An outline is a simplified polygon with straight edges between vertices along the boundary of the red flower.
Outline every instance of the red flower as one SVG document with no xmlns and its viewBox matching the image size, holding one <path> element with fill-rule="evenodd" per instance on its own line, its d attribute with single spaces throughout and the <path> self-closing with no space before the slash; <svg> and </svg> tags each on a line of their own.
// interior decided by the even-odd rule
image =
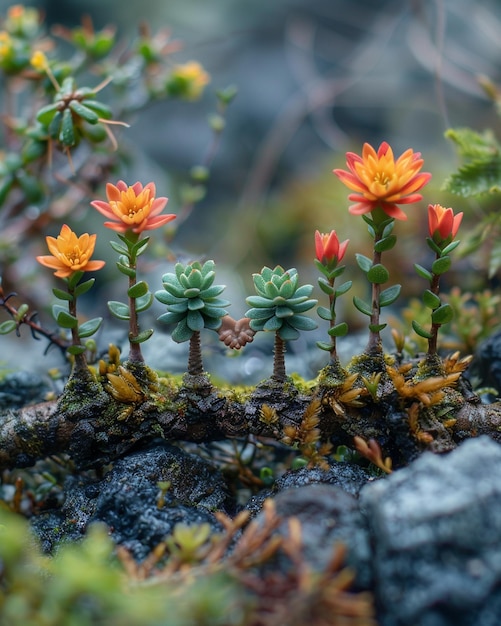
<svg viewBox="0 0 501 626">
<path fill-rule="evenodd" d="M 368 214 L 379 206 L 389 216 L 396 219 L 406 220 L 407 216 L 397 205 L 417 202 L 422 199 L 422 194 L 415 193 L 430 181 L 431 173 L 418 173 L 423 164 L 420 153 L 414 153 L 411 148 L 407 150 L 395 161 L 392 149 L 387 142 L 382 142 L 377 152 L 369 143 L 364 143 L 362 157 L 349 151 L 346 155 L 346 161 L 349 171 L 338 169 L 332 170 L 348 188 L 356 192 L 347 197 L 357 203 L 349 207 L 349 213 L 356 215 Z"/>
<path fill-rule="evenodd" d="M 169 200 L 165 197 L 155 198 L 156 189 L 153 181 L 144 186 L 138 181 L 132 186 L 128 186 L 124 181 L 120 180 L 116 186 L 110 183 L 106 185 L 107 202 L 96 200 L 90 204 L 111 221 L 105 222 L 104 226 L 112 230 L 123 233 L 130 231 L 139 234 L 145 230 L 153 230 L 176 218 L 174 214 L 159 215 Z"/>
<path fill-rule="evenodd" d="M 448 243 L 454 239 L 457 233 L 464 213 L 460 212 L 455 215 L 452 208 L 445 208 L 439 204 L 431 205 L 428 206 L 428 216 L 429 234 L 437 244 L 441 244 Z"/>
<path fill-rule="evenodd" d="M 316 230 L 315 233 L 315 238 L 316 258 L 324 265 L 336 265 L 341 261 L 345 254 L 349 240 L 340 243 L 335 230 L 332 230 L 329 234 L 324 234 Z"/>
<path fill-rule="evenodd" d="M 55 270 L 54 275 L 61 278 L 67 278 L 76 272 L 81 271 L 95 271 L 100 269 L 105 265 L 104 261 L 94 261 L 90 260 L 95 248 L 96 235 L 85 233 L 79 237 L 66 225 L 62 225 L 60 235 L 56 238 L 48 236 L 45 240 L 52 255 L 36 256 L 38 262 L 45 266 Z"/>
</svg>

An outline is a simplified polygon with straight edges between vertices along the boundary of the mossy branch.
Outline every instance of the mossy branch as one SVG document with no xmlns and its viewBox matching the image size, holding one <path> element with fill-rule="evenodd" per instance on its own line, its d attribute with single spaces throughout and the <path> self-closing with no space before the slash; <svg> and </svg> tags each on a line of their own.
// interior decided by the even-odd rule
<svg viewBox="0 0 501 626">
<path fill-rule="evenodd" d="M 295 384 L 290 377 L 279 384 L 271 378 L 247 392 L 240 393 L 232 389 L 222 390 L 212 387 L 205 376 L 185 378 L 179 386 L 173 379 L 157 379 L 144 366 L 147 376 L 141 370 L 109 377 L 106 382 L 93 381 L 93 394 L 81 394 L 82 390 L 67 388 L 58 400 L 0 414 L 0 469 L 30 466 L 38 460 L 54 454 L 68 454 L 77 467 L 95 467 L 114 460 L 138 443 L 161 437 L 169 441 L 206 442 L 251 435 L 281 440 L 287 428 L 300 426 L 311 402 L 319 403 L 318 420 L 318 438 L 322 441 L 354 447 L 354 438 L 374 439 L 397 468 L 406 464 L 424 450 L 447 452 L 468 437 L 486 434 L 501 442 L 501 402 L 483 406 L 464 379 L 453 375 L 433 378 L 432 387 L 418 380 L 419 368 L 412 378 L 407 367 L 399 376 L 386 374 L 381 381 L 381 392 L 373 396 L 368 393 L 360 375 L 324 368 L 316 386 Z M 261 418 L 263 406 L 269 407 L 277 417 L 271 425 Z M 125 393 L 137 385 L 142 389 L 141 393 Z"/>
</svg>

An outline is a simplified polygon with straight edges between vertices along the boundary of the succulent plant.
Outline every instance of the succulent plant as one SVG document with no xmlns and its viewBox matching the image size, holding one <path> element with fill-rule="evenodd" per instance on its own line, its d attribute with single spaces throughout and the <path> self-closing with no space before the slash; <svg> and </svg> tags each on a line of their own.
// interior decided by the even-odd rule
<svg viewBox="0 0 501 626">
<path fill-rule="evenodd" d="M 270 331 L 275 332 L 275 356 L 273 377 L 279 380 L 285 379 L 285 368 L 283 358 L 285 349 L 284 342 L 297 339 L 300 331 L 316 329 L 317 324 L 303 313 L 317 305 L 317 300 L 309 299 L 313 289 L 313 285 L 298 286 L 299 277 L 296 269 L 292 268 L 286 271 L 281 266 L 277 266 L 273 269 L 265 266 L 260 273 L 253 274 L 253 281 L 257 295 L 247 297 L 246 302 L 252 307 L 245 314 L 250 320 L 250 328 L 255 331 Z"/>
<path fill-rule="evenodd" d="M 250 326 L 254 331 L 276 331 L 283 341 L 298 339 L 300 330 L 312 330 L 317 327 L 316 322 L 301 314 L 317 305 L 317 300 L 309 299 L 313 289 L 313 285 L 305 285 L 298 287 L 299 278 L 295 267 L 286 271 L 280 266 L 276 266 L 273 270 L 267 267 L 263 268 L 259 274 L 253 274 L 253 280 L 257 296 L 250 296 L 245 300 L 252 308 L 247 311 L 245 315 L 251 319 Z"/>
<path fill-rule="evenodd" d="M 202 265 L 199 261 L 184 265 L 178 262 L 175 266 L 175 273 L 167 273 L 162 276 L 163 288 L 155 293 L 155 298 L 167 307 L 167 312 L 157 317 L 160 322 L 177 325 L 172 333 L 172 339 L 179 343 L 190 340 L 190 354 L 188 366 L 188 374 L 199 374 L 203 371 L 199 336 L 201 329 L 206 328 L 217 331 L 221 325 L 222 319 L 228 313 L 223 307 L 229 306 L 229 302 L 218 297 L 224 289 L 225 285 L 213 285 L 215 274 L 215 261 L 209 260 Z"/>
</svg>

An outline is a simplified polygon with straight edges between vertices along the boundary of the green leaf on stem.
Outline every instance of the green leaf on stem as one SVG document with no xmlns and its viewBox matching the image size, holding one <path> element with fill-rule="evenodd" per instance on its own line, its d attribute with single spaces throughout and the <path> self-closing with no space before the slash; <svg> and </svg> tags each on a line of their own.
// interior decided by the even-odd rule
<svg viewBox="0 0 501 626">
<path fill-rule="evenodd" d="M 434 324 L 438 324 L 442 325 L 448 323 L 452 320 L 454 315 L 452 307 L 447 303 L 440 306 L 432 312 L 432 321 Z"/>
<path fill-rule="evenodd" d="M 460 240 L 457 240 L 453 241 L 445 247 L 442 251 L 442 256 L 449 254 L 460 244 Z"/>
<path fill-rule="evenodd" d="M 139 333 L 137 336 L 133 336 L 129 335 L 129 341 L 132 343 L 142 343 L 146 341 L 151 337 L 153 333 L 153 329 L 148 329 Z"/>
<path fill-rule="evenodd" d="M 333 315 L 331 310 L 327 307 L 319 306 L 317 309 L 317 313 L 319 317 L 325 320 L 330 321 L 333 319 Z"/>
<path fill-rule="evenodd" d="M 109 242 L 114 251 L 122 255 L 128 256 L 129 252 L 128 248 L 114 241 Z"/>
<path fill-rule="evenodd" d="M 152 293 L 150 291 L 144 295 L 137 298 L 135 302 L 136 302 L 136 311 L 141 312 L 146 310 L 152 305 L 154 298 Z"/>
<path fill-rule="evenodd" d="M 130 298 L 134 298 L 134 299 L 138 298 L 147 294 L 149 290 L 148 285 L 145 281 L 140 281 L 128 288 L 127 294 Z"/>
<path fill-rule="evenodd" d="M 488 277 L 491 278 L 496 274 L 498 270 L 501 266 L 501 238 L 494 238 L 492 244 L 490 252 L 489 266 L 488 271 Z"/>
<path fill-rule="evenodd" d="M 414 268 L 417 274 L 421 277 L 425 279 L 430 282 L 432 281 L 433 277 L 430 271 L 418 264 L 414 264 Z"/>
<path fill-rule="evenodd" d="M 422 298 L 424 304 L 429 308 L 433 310 L 437 309 L 441 305 L 441 301 L 438 295 L 428 289 L 424 291 Z"/>
<path fill-rule="evenodd" d="M 348 324 L 345 322 L 341 322 L 328 330 L 328 334 L 331 336 L 336 337 L 340 337 L 345 336 L 348 332 Z"/>
<path fill-rule="evenodd" d="M 379 332 L 384 329 L 387 325 L 388 324 L 384 323 L 382 324 L 369 324 L 369 326 L 368 327 L 371 332 Z"/>
<path fill-rule="evenodd" d="M 67 352 L 70 354 L 75 356 L 84 353 L 86 349 L 85 346 L 79 345 L 72 345 L 67 348 Z"/>
<path fill-rule="evenodd" d="M 116 265 L 119 271 L 124 274 L 128 276 L 130 278 L 135 278 L 136 276 L 136 269 L 129 266 L 128 262 L 123 263 L 121 262 L 117 262 Z"/>
<path fill-rule="evenodd" d="M 434 252 L 439 256 L 441 256 L 442 252 L 441 248 L 437 245 L 431 237 L 426 237 L 426 242 L 430 249 Z"/>
<path fill-rule="evenodd" d="M 385 226 L 383 230 L 382 235 L 383 238 L 387 238 L 392 232 L 395 224 L 395 221 L 392 217 Z"/>
<path fill-rule="evenodd" d="M 333 347 L 332 344 L 325 342 L 321 341 L 317 341 L 316 344 L 317 347 L 325 351 L 331 352 L 329 351 L 331 351 Z"/>
<path fill-rule="evenodd" d="M 361 270 L 366 273 L 372 268 L 372 260 L 367 257 L 359 253 L 355 254 L 356 261 Z"/>
<path fill-rule="evenodd" d="M 450 268 L 451 264 L 451 260 L 449 256 L 443 256 L 440 258 L 436 259 L 433 263 L 431 267 L 432 273 L 436 275 L 440 275 L 446 272 Z"/>
<path fill-rule="evenodd" d="M 79 326 L 78 330 L 78 334 L 79 338 L 84 338 L 92 336 L 100 327 L 102 323 L 103 319 L 102 317 L 97 317 L 99 318 L 94 318 L 83 323 Z"/>
<path fill-rule="evenodd" d="M 53 288 L 52 291 L 55 297 L 56 297 L 61 300 L 68 301 L 70 302 L 73 301 L 73 296 L 69 293 L 60 289 L 56 288 Z"/>
<path fill-rule="evenodd" d="M 491 154 L 488 158 L 484 157 L 476 159 L 459 167 L 457 172 L 451 175 L 444 183 L 444 189 L 465 198 L 478 195 L 485 193 L 490 193 L 501 190 L 501 156 L 498 154 Z"/>
<path fill-rule="evenodd" d="M 348 291 L 352 286 L 352 281 L 346 281 L 346 282 L 340 285 L 335 291 L 335 296 L 338 297 L 342 295 Z"/>
<path fill-rule="evenodd" d="M 1 323 L 0 324 L 0 335 L 4 335 L 9 333 L 13 331 L 17 328 L 17 323 L 13 320 L 7 320 Z"/>
<path fill-rule="evenodd" d="M 53 305 L 52 309 L 53 315 L 58 325 L 63 328 L 68 329 L 72 329 L 77 327 L 78 321 L 76 317 L 72 315 L 62 307 L 58 305 Z"/>
<path fill-rule="evenodd" d="M 187 326 L 186 319 L 184 319 L 179 322 L 174 330 L 171 335 L 171 337 L 175 342 L 180 343 L 190 340 L 194 332 L 194 331 Z"/>
<path fill-rule="evenodd" d="M 372 309 L 371 305 L 363 300 L 357 296 L 353 296 L 353 303 L 356 308 L 362 313 L 370 317 L 372 314 Z"/>
<path fill-rule="evenodd" d="M 389 273 L 386 267 L 379 263 L 374 265 L 373 265 L 367 273 L 367 278 L 371 283 L 380 284 L 387 282 L 389 279 Z"/>
<path fill-rule="evenodd" d="M 374 246 L 374 250 L 380 253 L 392 249 L 395 245 L 397 241 L 397 237 L 394 235 L 390 235 L 383 238 L 376 242 Z"/>
<path fill-rule="evenodd" d="M 425 330 L 417 321 L 413 320 L 412 321 L 412 326 L 415 332 L 420 336 L 426 339 L 431 339 L 432 335 L 429 331 Z"/>
<path fill-rule="evenodd" d="M 130 310 L 128 305 L 118 301 L 108 301 L 107 305 L 112 315 L 118 319 L 125 320 L 130 320 Z"/>
<path fill-rule="evenodd" d="M 318 283 L 321 290 L 329 296 L 334 295 L 334 289 L 327 280 L 321 277 L 318 279 Z"/>
<path fill-rule="evenodd" d="M 68 289 L 73 290 L 74 290 L 76 286 L 83 276 L 84 272 L 80 271 L 76 271 L 78 272 L 73 273 L 67 280 Z"/>
<path fill-rule="evenodd" d="M 95 282 L 95 278 L 92 278 L 76 286 L 75 291 L 75 296 L 78 297 L 82 295 L 91 289 Z"/>
<path fill-rule="evenodd" d="M 384 290 L 380 293 L 379 300 L 379 306 L 384 307 L 388 306 L 392 304 L 396 301 L 400 294 L 401 290 L 401 285 L 397 284 Z"/>
<path fill-rule="evenodd" d="M 151 238 L 147 237 L 143 239 L 136 242 L 131 248 L 131 256 L 136 257 L 140 255 L 145 251 L 150 239 Z"/>
<path fill-rule="evenodd" d="M 58 137 L 61 144 L 65 147 L 71 147 L 76 144 L 76 140 L 75 129 L 71 110 L 68 108 L 63 110 L 62 117 L 62 121 Z"/>
</svg>

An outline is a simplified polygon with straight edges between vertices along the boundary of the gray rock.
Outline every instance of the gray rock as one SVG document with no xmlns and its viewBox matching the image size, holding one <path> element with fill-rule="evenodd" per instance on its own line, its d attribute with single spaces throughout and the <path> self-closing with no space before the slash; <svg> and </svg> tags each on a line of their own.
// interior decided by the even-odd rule
<svg viewBox="0 0 501 626">
<path fill-rule="evenodd" d="M 350 495 L 358 496 L 363 486 L 373 478 L 368 472 L 358 465 L 331 460 L 329 470 L 305 467 L 288 471 L 278 478 L 271 488 L 263 490 L 249 500 L 246 506 L 254 515 L 260 512 L 264 499 L 275 496 L 286 489 L 302 487 L 313 484 L 324 484 L 335 485 Z"/>
<path fill-rule="evenodd" d="M 289 471 L 276 481 L 272 488 L 264 490 L 250 499 L 246 506 L 257 519 L 261 519 L 263 502 L 267 498 L 274 498 L 277 513 L 285 519 L 277 531 L 287 536 L 288 517 L 297 517 L 301 524 L 304 556 L 310 566 L 319 571 L 324 570 L 330 559 L 337 543 L 343 544 L 347 549 L 347 564 L 356 568 L 356 586 L 362 589 L 368 589 L 371 583 L 370 552 L 367 529 L 359 509 L 358 496 L 361 490 L 373 477 L 360 466 L 344 462 L 330 461 L 331 467 L 327 470 L 316 468 L 303 468 Z M 287 568 L 283 561 L 279 561 L 278 567 L 282 569 Z"/>
<path fill-rule="evenodd" d="M 0 381 L 0 409 L 14 408 L 18 408 L 44 401 L 51 388 L 47 379 L 36 373 L 28 371 L 18 371 L 7 373 Z"/>
<path fill-rule="evenodd" d="M 370 576 L 368 564 L 370 560 L 370 549 L 367 532 L 360 511 L 357 499 L 339 487 L 331 484 L 321 483 L 286 489 L 274 498 L 277 513 L 285 519 L 277 532 L 288 536 L 288 518 L 295 517 L 301 522 L 301 533 L 304 559 L 317 571 L 323 571 L 328 564 L 338 543 L 347 548 L 347 565 L 352 566 L 356 564 L 357 586 L 366 589 L 370 583 Z"/>
<path fill-rule="evenodd" d="M 477 386 L 494 388 L 498 393 L 501 392 L 501 332 L 497 331 L 479 345 L 475 353 L 474 358 L 469 369 L 469 376 L 476 378 L 478 382 Z M 495 398 L 491 397 L 492 401 Z"/>
<path fill-rule="evenodd" d="M 450 454 L 442 456 L 425 453 L 411 465 L 391 475 L 387 478 L 368 485 L 361 491 L 360 502 L 366 518 L 373 550 L 372 562 L 376 600 L 380 610 L 380 626 L 498 626 L 501 621 L 501 446 L 485 436 L 465 442 Z"/>
<path fill-rule="evenodd" d="M 186 453 L 175 446 L 159 441 L 147 449 L 135 452 L 116 462 L 113 468 L 100 481 L 78 478 L 70 479 L 65 487 L 66 499 L 60 511 L 51 511 L 33 518 L 32 525 L 45 551 L 53 551 L 60 543 L 81 539 L 92 522 L 101 522 L 107 525 L 114 542 L 128 549 L 137 561 L 143 560 L 153 548 L 172 532 L 177 522 L 189 525 L 208 523 L 217 531 L 222 530 L 212 511 L 221 510 L 229 514 L 233 512 L 233 502 L 229 496 L 226 484 L 220 473 L 206 461 L 195 455 Z M 162 506 L 158 506 L 160 490 L 158 486 L 159 481 L 171 483 Z"/>
</svg>

